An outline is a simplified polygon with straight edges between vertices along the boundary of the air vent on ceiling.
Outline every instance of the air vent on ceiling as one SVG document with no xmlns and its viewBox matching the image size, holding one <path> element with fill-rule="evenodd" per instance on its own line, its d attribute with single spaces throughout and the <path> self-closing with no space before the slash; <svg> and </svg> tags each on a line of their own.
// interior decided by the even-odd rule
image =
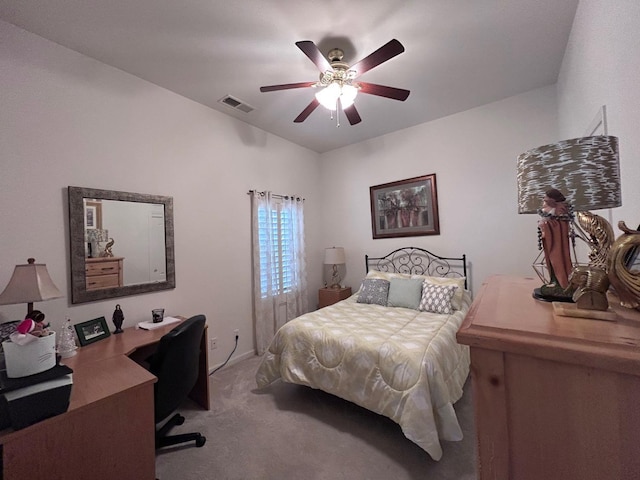
<svg viewBox="0 0 640 480">
<path fill-rule="evenodd" d="M 254 110 L 255 108 L 246 103 L 230 95 L 226 95 L 226 96 L 220 99 L 219 102 L 233 108 L 241 111 L 245 113 L 248 113 Z"/>
</svg>

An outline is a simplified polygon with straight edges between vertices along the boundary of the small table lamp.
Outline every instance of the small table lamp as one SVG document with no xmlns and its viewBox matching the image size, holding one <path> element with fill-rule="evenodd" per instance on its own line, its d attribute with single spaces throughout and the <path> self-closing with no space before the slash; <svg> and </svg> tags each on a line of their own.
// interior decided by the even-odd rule
<svg viewBox="0 0 640 480">
<path fill-rule="evenodd" d="M 8 284 L 4 290 L 0 295 L 0 305 L 6 305 L 23 303 L 27 303 L 27 315 L 33 311 L 33 303 L 62 297 L 62 294 L 53 282 L 48 272 L 45 264 L 35 264 L 35 259 L 29 257 L 27 265 L 16 265 L 12 276 Z"/>
<path fill-rule="evenodd" d="M 340 288 L 340 278 L 338 272 L 338 265 L 342 265 L 346 263 L 344 248 L 342 247 L 325 248 L 325 252 L 324 265 L 332 265 L 332 276 L 330 288 Z"/>
</svg>

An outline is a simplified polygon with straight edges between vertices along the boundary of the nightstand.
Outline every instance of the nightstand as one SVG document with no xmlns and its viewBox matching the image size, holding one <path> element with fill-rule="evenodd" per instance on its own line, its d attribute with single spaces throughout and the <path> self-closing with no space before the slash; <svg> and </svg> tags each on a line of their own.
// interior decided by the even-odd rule
<svg viewBox="0 0 640 480">
<path fill-rule="evenodd" d="M 319 289 L 319 303 L 318 308 L 322 308 L 331 305 L 347 298 L 352 295 L 351 287 L 346 287 L 342 288 L 323 288 Z"/>
</svg>

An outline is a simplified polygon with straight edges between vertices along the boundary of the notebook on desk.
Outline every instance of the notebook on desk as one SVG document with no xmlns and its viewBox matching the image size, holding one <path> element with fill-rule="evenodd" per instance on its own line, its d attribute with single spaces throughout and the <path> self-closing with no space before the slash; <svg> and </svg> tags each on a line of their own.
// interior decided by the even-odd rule
<svg viewBox="0 0 640 480">
<path fill-rule="evenodd" d="M 174 317 L 167 316 L 164 317 L 162 322 L 155 323 L 151 321 L 138 322 L 137 327 L 145 330 L 153 330 L 165 326 L 169 324 L 177 323 L 182 320 Z"/>
</svg>

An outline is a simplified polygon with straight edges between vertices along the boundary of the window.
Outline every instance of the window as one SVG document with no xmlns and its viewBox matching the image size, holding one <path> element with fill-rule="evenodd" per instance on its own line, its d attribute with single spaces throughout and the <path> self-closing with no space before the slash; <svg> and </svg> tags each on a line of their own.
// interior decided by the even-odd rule
<svg viewBox="0 0 640 480">
<path fill-rule="evenodd" d="M 260 277 L 261 297 L 266 297 L 270 289 L 273 295 L 279 295 L 291 291 L 293 287 L 295 257 L 294 252 L 294 229 L 297 222 L 295 211 L 281 203 L 277 203 L 275 208 L 271 210 L 270 218 L 268 218 L 268 209 L 263 207 L 258 209 L 258 231 L 260 250 Z M 268 268 L 270 263 L 272 268 Z"/>
<path fill-rule="evenodd" d="M 304 198 L 279 195 L 268 192 L 250 191 L 252 198 L 251 216 L 252 220 L 253 301 L 255 324 L 256 351 L 259 355 L 265 352 L 278 329 L 288 321 L 308 311 L 308 294 L 306 280 L 305 242 L 304 233 Z"/>
</svg>

